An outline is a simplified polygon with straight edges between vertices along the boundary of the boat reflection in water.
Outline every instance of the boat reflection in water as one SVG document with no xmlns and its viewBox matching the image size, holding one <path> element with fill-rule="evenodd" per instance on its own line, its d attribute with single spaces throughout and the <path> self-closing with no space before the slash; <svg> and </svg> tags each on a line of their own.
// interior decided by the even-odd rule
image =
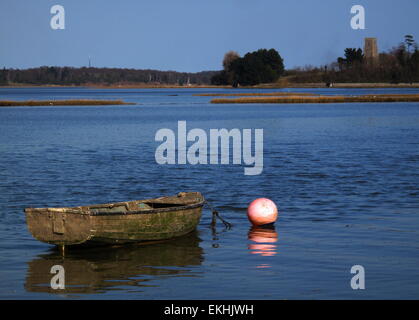
<svg viewBox="0 0 419 320">
<path fill-rule="evenodd" d="M 48 254 L 41 255 L 29 262 L 25 286 L 26 290 L 30 292 L 44 292 L 60 294 L 70 293 L 74 294 L 103 293 L 110 290 L 116 290 L 122 286 L 136 286 L 142 292 L 141 288 L 153 286 L 150 282 L 154 279 L 166 277 L 199 276 L 198 272 L 191 270 L 190 266 L 200 266 L 203 260 L 203 250 L 199 245 L 201 240 L 195 231 L 183 237 L 159 243 L 143 245 L 130 245 L 122 247 L 107 247 L 73 250 L 68 250 L 63 258 L 58 250 L 54 250 Z M 54 265 L 60 265 L 64 267 L 65 273 L 65 289 L 55 290 L 51 288 L 51 280 L 54 275 L 49 272 Z"/>
<path fill-rule="evenodd" d="M 277 247 L 278 235 L 273 225 L 270 225 L 261 227 L 252 226 L 248 234 L 248 239 L 253 242 L 247 246 L 251 254 L 256 254 L 265 257 L 275 256 L 277 253 Z M 262 264 L 257 266 L 259 268 L 268 268 L 271 266 L 268 264 Z"/>
</svg>

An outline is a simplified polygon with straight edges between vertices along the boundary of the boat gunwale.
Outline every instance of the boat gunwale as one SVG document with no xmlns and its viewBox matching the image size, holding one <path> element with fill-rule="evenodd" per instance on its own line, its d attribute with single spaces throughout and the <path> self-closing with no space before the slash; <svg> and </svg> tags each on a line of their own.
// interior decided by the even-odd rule
<svg viewBox="0 0 419 320">
<path fill-rule="evenodd" d="M 93 216 L 103 216 L 126 215 L 149 214 L 154 214 L 166 212 L 178 211 L 198 208 L 199 207 L 203 207 L 205 203 L 205 199 L 202 197 L 199 202 L 188 204 L 183 205 L 173 204 L 173 206 L 166 207 L 160 208 L 147 209 L 137 210 L 124 211 L 106 212 L 94 212 L 89 209 L 85 210 L 76 207 L 46 208 L 25 208 L 25 213 L 35 212 L 54 213 L 76 214 L 80 215 Z M 123 202 L 118 203 L 114 203 L 113 205 L 126 204 Z M 155 199 L 148 199 L 151 200 L 157 200 Z M 97 207 L 93 208 L 97 210 Z M 106 207 L 105 203 L 103 206 Z"/>
<path fill-rule="evenodd" d="M 130 211 L 122 212 L 124 211 L 116 212 L 95 212 L 89 211 L 85 213 L 91 216 L 103 216 L 124 215 L 128 215 L 149 214 L 155 214 L 165 212 L 180 211 L 189 209 L 193 209 L 201 207 L 203 207 L 205 200 L 200 201 L 200 202 L 192 204 L 180 206 L 176 206 L 163 208 L 150 209 Z"/>
</svg>

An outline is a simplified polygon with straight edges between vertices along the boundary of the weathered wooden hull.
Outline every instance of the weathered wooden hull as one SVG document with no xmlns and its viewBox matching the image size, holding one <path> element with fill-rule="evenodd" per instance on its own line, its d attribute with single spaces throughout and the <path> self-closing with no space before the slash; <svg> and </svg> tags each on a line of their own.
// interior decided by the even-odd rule
<svg viewBox="0 0 419 320">
<path fill-rule="evenodd" d="M 194 230 L 200 221 L 204 199 L 200 193 L 191 192 L 189 193 L 181 193 L 176 196 L 117 203 L 65 208 L 29 208 L 25 209 L 27 224 L 30 232 L 37 240 L 55 245 L 66 246 L 71 245 L 120 244 L 145 241 L 158 241 L 182 236 Z"/>
</svg>

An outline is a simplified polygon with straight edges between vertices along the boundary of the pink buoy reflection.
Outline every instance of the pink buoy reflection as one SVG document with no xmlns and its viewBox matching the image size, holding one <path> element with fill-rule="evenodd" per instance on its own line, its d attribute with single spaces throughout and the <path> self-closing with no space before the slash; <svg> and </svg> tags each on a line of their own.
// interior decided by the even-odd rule
<svg viewBox="0 0 419 320">
<path fill-rule="evenodd" d="M 249 244 L 248 248 L 251 254 L 257 254 L 265 257 L 269 256 L 273 256 L 277 254 L 277 245 L 275 244 L 278 240 L 278 235 L 274 227 L 275 226 L 271 226 L 259 227 L 253 226 L 249 231 L 248 235 L 248 239 L 254 243 Z M 266 264 L 263 266 L 266 267 Z"/>
</svg>

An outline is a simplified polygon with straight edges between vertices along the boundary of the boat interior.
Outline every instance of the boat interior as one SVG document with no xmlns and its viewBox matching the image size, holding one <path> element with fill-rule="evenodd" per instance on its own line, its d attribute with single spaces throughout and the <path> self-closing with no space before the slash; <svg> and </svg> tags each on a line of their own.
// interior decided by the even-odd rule
<svg viewBox="0 0 419 320">
<path fill-rule="evenodd" d="M 101 213 L 114 213 L 145 210 L 144 211 L 163 208 L 178 207 L 199 203 L 204 201 L 204 199 L 200 193 L 196 192 L 181 192 L 175 196 L 163 197 L 152 199 L 139 200 L 123 202 L 100 204 L 84 206 L 61 208 L 27 208 L 26 211 L 31 211 L 62 212 L 86 213 L 89 212 L 96 214 Z"/>
</svg>

